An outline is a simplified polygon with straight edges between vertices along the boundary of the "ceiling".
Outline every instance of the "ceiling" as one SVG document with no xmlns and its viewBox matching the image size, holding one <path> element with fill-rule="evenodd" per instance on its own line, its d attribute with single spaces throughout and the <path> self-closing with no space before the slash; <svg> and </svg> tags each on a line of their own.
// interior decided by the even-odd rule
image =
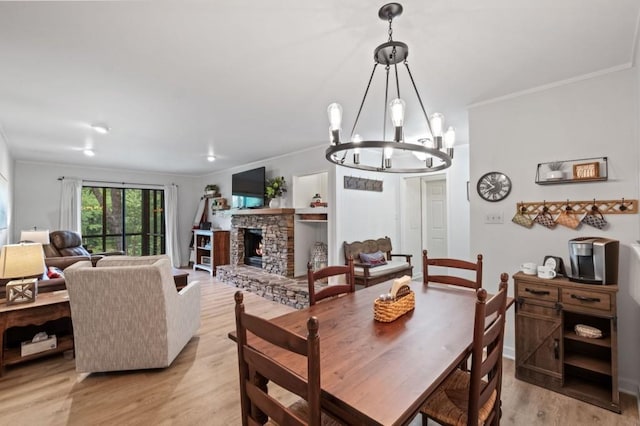
<svg viewBox="0 0 640 426">
<path fill-rule="evenodd" d="M 232 1 L 76 2 L 0 2 L 0 127 L 14 159 L 191 175 L 200 175 L 328 143 L 327 105 L 337 100 L 344 108 L 344 133 L 348 136 L 373 65 L 373 48 L 387 40 L 387 23 L 376 17 L 380 4 L 365 0 L 274 0 L 267 2 L 239 0 Z M 587 74 L 632 64 L 640 2 L 633 0 L 405 0 L 403 15 L 394 21 L 394 39 L 409 44 L 409 64 L 428 113 L 440 111 L 457 131 L 458 144 L 468 144 L 467 107 L 472 104 Z M 359 133 L 382 132 L 382 83 L 373 86 L 359 125 Z M 422 126 L 417 103 L 404 88 L 408 107 L 405 136 L 418 139 Z M 112 132 L 104 136 L 91 131 L 90 123 L 107 123 Z M 83 155 L 84 148 L 92 148 L 97 155 L 90 158 Z M 211 152 L 218 158 L 212 164 L 205 159 Z"/>
</svg>

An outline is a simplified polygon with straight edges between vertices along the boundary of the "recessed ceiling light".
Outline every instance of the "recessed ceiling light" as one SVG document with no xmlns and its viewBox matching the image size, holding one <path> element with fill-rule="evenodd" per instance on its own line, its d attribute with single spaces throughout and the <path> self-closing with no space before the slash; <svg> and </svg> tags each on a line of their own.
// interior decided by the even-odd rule
<svg viewBox="0 0 640 426">
<path fill-rule="evenodd" d="M 102 123 L 95 123 L 91 125 L 91 126 L 94 131 L 100 134 L 105 134 L 109 133 L 110 129 L 106 124 Z"/>
<path fill-rule="evenodd" d="M 216 156 L 210 155 L 207 156 L 207 161 L 211 162 L 215 161 L 216 158 L 214 157 Z"/>
<path fill-rule="evenodd" d="M 83 152 L 85 156 L 91 157 L 95 156 L 95 152 L 93 150 L 89 149 L 85 149 Z"/>
</svg>

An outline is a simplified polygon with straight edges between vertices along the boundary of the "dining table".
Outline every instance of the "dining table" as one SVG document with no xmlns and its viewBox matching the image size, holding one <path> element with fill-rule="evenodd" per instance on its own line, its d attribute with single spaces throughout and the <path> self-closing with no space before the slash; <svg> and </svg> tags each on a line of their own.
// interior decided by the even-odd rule
<svg viewBox="0 0 640 426">
<path fill-rule="evenodd" d="M 321 405 L 323 410 L 346 423 L 354 425 L 407 425 L 417 414 L 430 395 L 466 357 L 472 345 L 476 296 L 472 289 L 413 281 L 410 286 L 415 295 L 415 308 L 391 322 L 374 321 L 374 300 L 390 289 L 392 280 L 289 313 L 269 320 L 279 326 L 303 336 L 307 333 L 306 324 L 309 317 L 314 316 L 319 320 L 321 387 Z M 294 355 L 258 339 L 249 337 L 249 344 L 306 378 L 307 367 L 306 358 Z M 235 331 L 228 335 L 234 340 Z"/>
</svg>

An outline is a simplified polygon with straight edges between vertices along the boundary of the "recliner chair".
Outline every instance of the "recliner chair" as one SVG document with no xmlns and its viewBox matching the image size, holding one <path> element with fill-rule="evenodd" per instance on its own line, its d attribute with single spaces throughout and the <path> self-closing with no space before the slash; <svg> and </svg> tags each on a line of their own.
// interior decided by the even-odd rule
<svg viewBox="0 0 640 426">
<path fill-rule="evenodd" d="M 66 230 L 50 231 L 50 244 L 43 246 L 46 258 L 56 257 L 79 256 L 96 256 L 119 255 L 125 255 L 124 251 L 116 251 L 100 253 L 92 253 L 82 245 L 82 237 L 77 232 Z"/>
<path fill-rule="evenodd" d="M 76 371 L 81 372 L 103 372 L 168 367 L 200 327 L 200 284 L 195 280 L 178 292 L 173 279 L 170 259 L 166 256 L 125 258 L 104 258 L 93 268 L 90 262 L 78 262 L 65 270 L 73 327 Z"/>
</svg>

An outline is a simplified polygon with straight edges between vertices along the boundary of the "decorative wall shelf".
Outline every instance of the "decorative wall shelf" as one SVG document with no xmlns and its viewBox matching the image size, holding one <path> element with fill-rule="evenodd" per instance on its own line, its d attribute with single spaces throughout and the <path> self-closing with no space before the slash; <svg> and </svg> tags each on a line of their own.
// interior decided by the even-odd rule
<svg viewBox="0 0 640 426">
<path fill-rule="evenodd" d="M 551 214 L 558 214 L 569 207 L 573 214 L 585 214 L 593 210 L 594 205 L 601 214 L 638 214 L 638 199 L 631 199 L 622 198 L 615 200 L 599 200 L 577 201 L 573 200 L 557 201 L 551 201 L 521 202 L 517 203 L 517 211 L 521 211 L 524 206 L 524 213 L 541 213 L 544 209 Z"/>
<path fill-rule="evenodd" d="M 608 157 L 595 157 L 589 158 L 538 163 L 536 174 L 535 183 L 541 185 L 545 185 L 569 183 L 582 183 L 608 180 Z M 561 168 L 553 174 L 553 167 L 558 164 L 562 164 Z"/>
</svg>

